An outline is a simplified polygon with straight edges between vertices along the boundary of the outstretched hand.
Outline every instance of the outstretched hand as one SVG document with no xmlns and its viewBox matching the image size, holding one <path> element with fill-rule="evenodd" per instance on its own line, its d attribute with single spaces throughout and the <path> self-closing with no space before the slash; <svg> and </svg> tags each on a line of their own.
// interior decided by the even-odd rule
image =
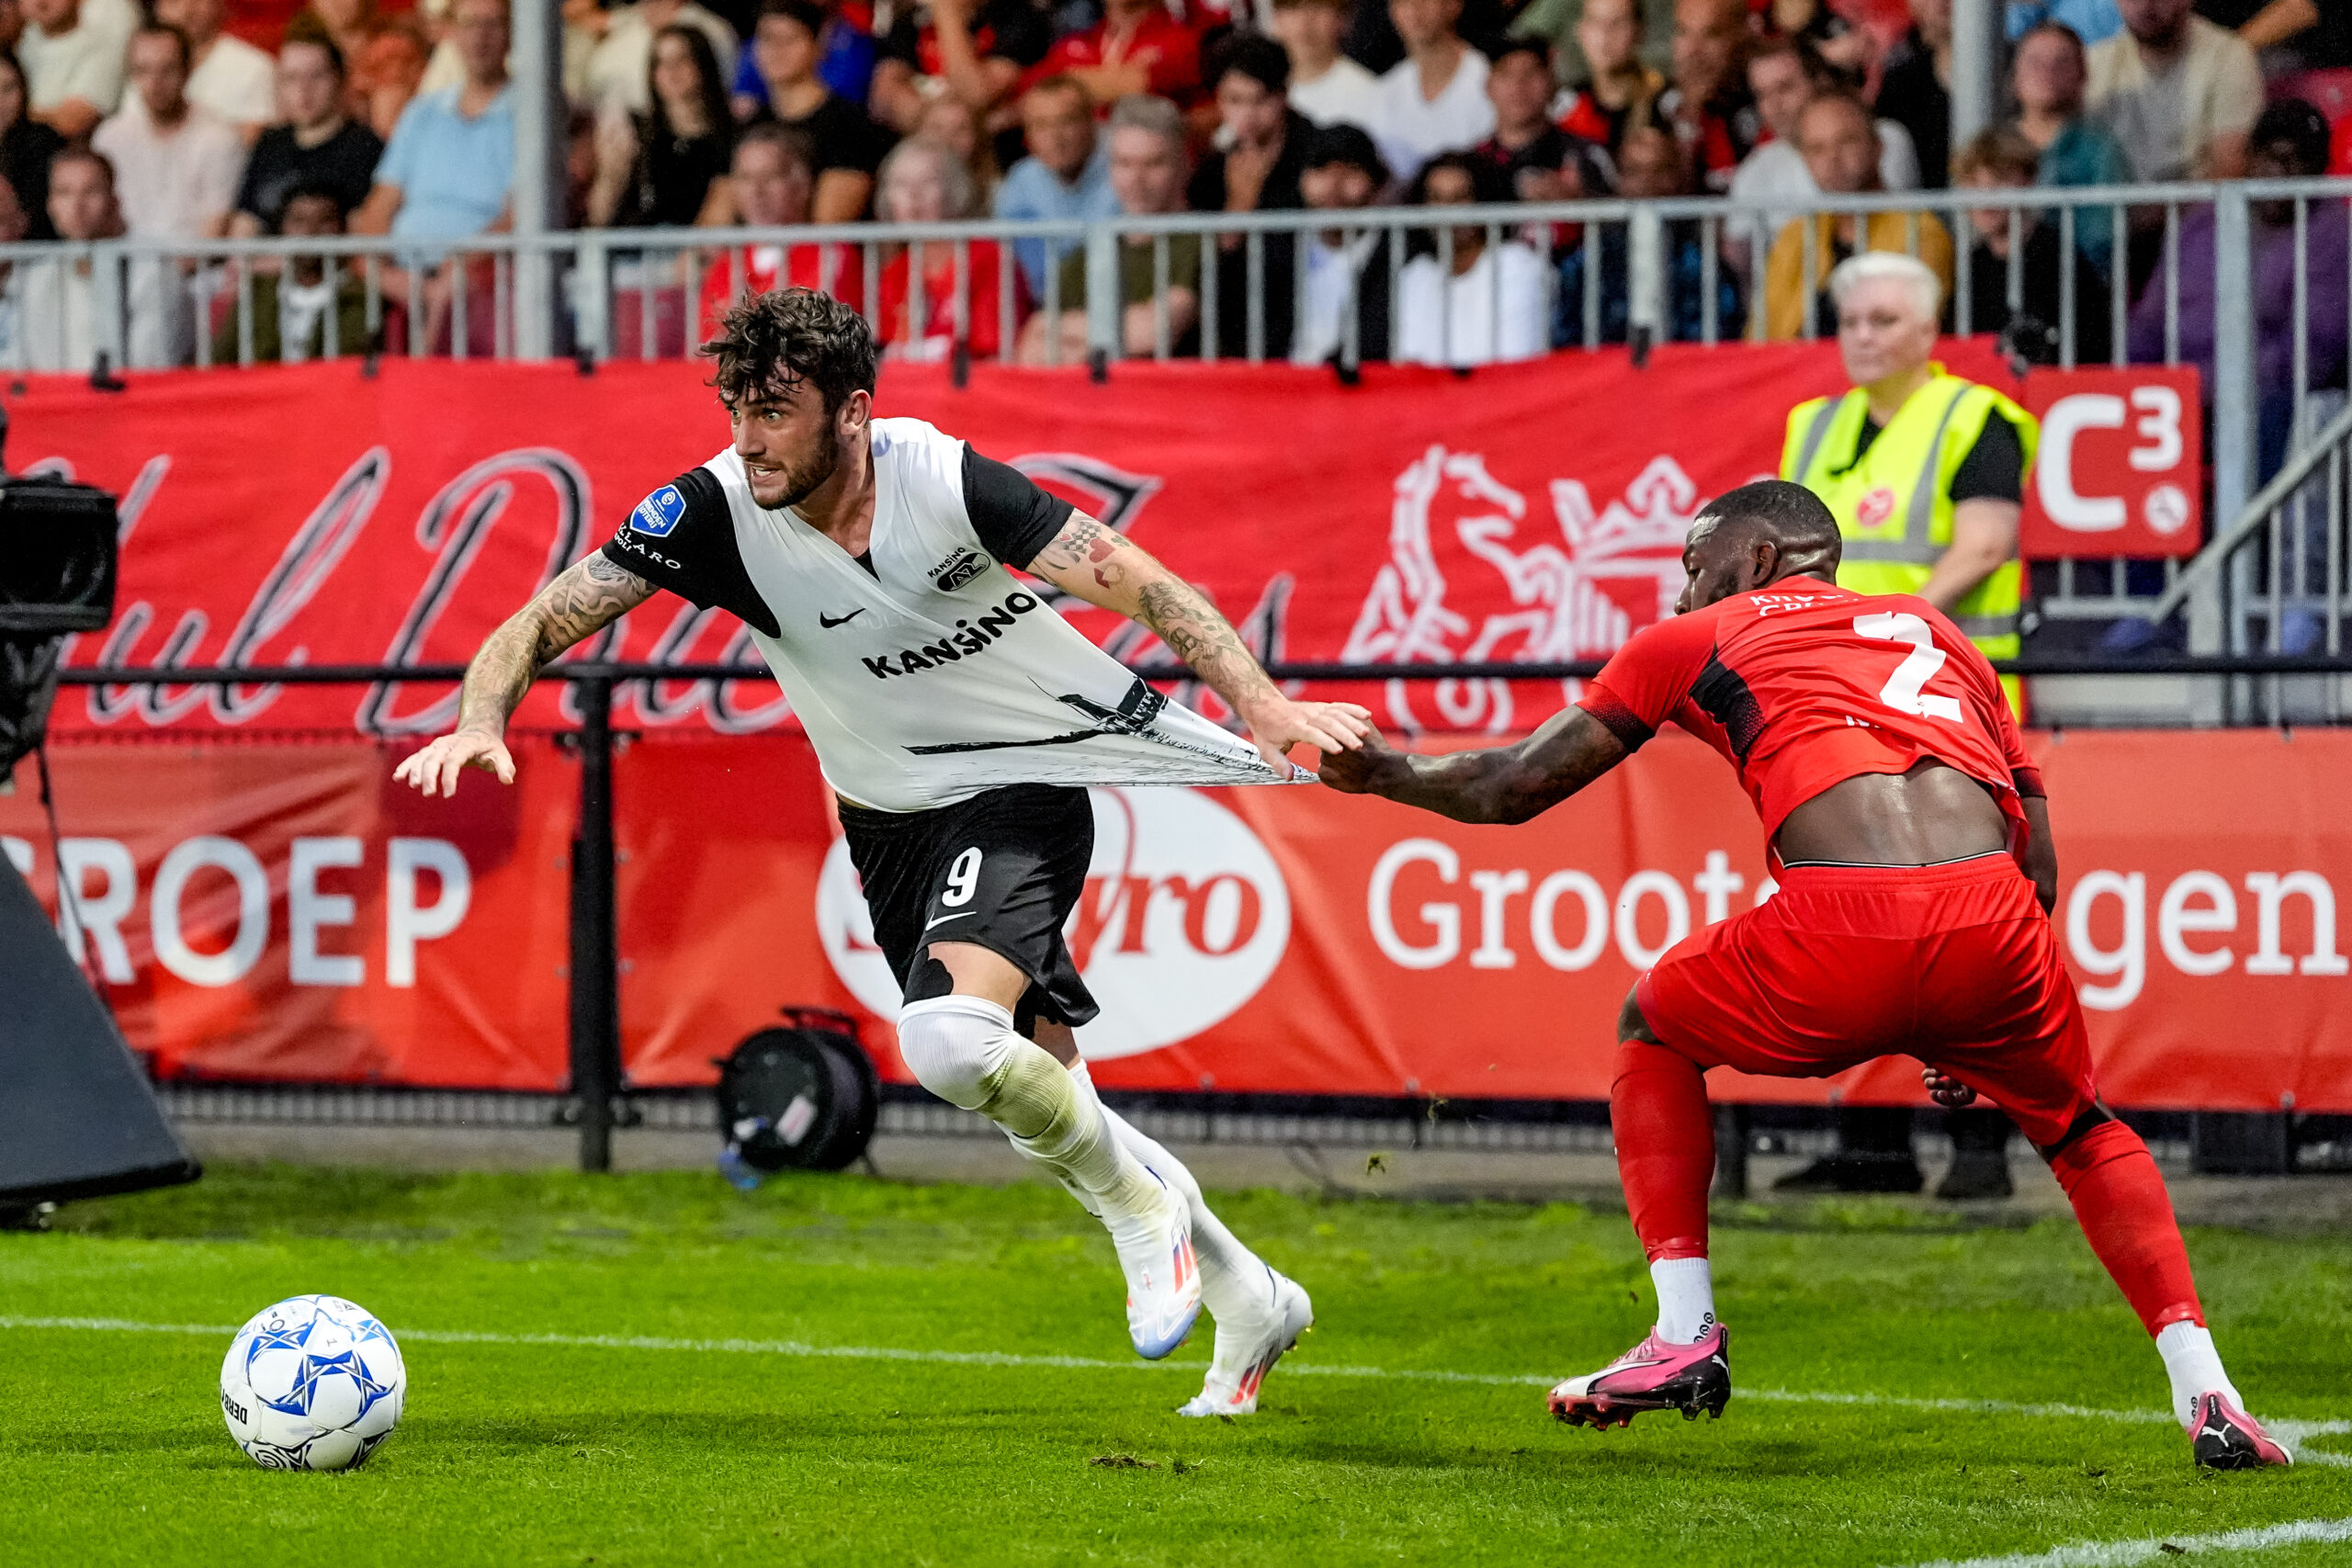
<svg viewBox="0 0 2352 1568">
<path fill-rule="evenodd" d="M 1930 1097 L 1936 1103 L 1949 1110 L 1963 1109 L 1974 1103 L 1977 1098 L 1975 1090 L 1933 1066 L 1927 1066 L 1922 1069 L 1923 1084 Z"/>
<path fill-rule="evenodd" d="M 1317 773 L 1321 783 L 1343 793 L 1357 794 L 1374 793 L 1375 778 L 1399 756 L 1376 727 L 1367 724 L 1360 746 L 1324 760 Z"/>
<path fill-rule="evenodd" d="M 1358 746 L 1374 728 L 1369 709 L 1351 703 L 1298 702 L 1278 695 L 1245 715 L 1251 739 L 1263 760 L 1277 772 L 1288 774 L 1288 751 L 1295 746 L 1307 744 L 1330 756 L 1343 756 Z"/>
<path fill-rule="evenodd" d="M 476 730 L 463 730 L 435 739 L 401 762 L 394 771 L 395 781 L 415 786 L 424 796 L 453 796 L 461 771 L 470 766 L 494 774 L 502 784 L 512 784 L 514 775 L 514 763 L 502 739 Z"/>
</svg>

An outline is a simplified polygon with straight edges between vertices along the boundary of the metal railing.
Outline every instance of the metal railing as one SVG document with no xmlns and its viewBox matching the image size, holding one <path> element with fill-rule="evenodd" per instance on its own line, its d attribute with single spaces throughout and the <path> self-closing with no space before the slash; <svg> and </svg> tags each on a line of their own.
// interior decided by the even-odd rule
<svg viewBox="0 0 2352 1568">
<path fill-rule="evenodd" d="M 2219 641 L 2228 656 L 2329 659 L 2342 654 L 2352 591 L 2347 591 L 2347 481 L 2352 479 L 2352 406 L 2337 396 L 2332 418 L 2299 446 L 2274 476 L 2147 610 L 2148 620 L 2160 623 L 2187 608 L 2192 641 Z M 2236 674 L 2225 682 L 2222 717 L 2241 722 L 2343 721 L 2346 706 L 2345 678 L 2338 673 L 2270 671 Z"/>
<path fill-rule="evenodd" d="M 0 262 L 20 269 L 8 289 L 26 316 L 85 300 L 81 285 L 64 300 L 46 283 L 27 299 L 26 277 L 61 265 L 85 282 L 94 321 L 62 342 L 108 354 L 112 367 L 139 367 L 140 349 L 122 317 L 172 274 L 226 334 L 191 333 L 171 344 L 182 364 L 252 360 L 253 284 L 296 258 L 332 258 L 351 275 L 369 334 L 399 316 L 474 317 L 466 334 L 401 337 L 391 352 L 483 357 L 682 357 L 694 350 L 662 316 L 613 308 L 642 289 L 699 303 L 714 276 L 746 283 L 746 252 L 780 252 L 784 275 L 858 297 L 877 331 L 886 329 L 880 298 L 905 285 L 914 320 L 996 344 L 978 357 L 1015 358 L 1027 316 L 1064 313 L 1061 260 L 1080 256 L 1090 350 L 1124 357 L 1283 358 L 1273 324 L 1305 299 L 1311 268 L 1295 265 L 1293 248 L 1324 234 L 1375 240 L 1391 302 L 1414 259 L 1450 272 L 1462 248 L 1541 247 L 1558 310 L 1551 347 L 1600 346 L 1647 328 L 1650 341 L 1724 342 L 1757 333 L 1773 242 L 1785 237 L 1800 279 L 1826 274 L 1832 228 L 1858 218 L 1901 219 L 1871 233 L 1878 248 L 1947 254 L 1953 289 L 1946 323 L 1961 333 L 1987 330 L 1985 303 L 2009 313 L 2047 297 L 2052 364 L 2126 363 L 2138 295 L 2154 267 L 2160 279 L 2146 324 L 2165 362 L 2180 360 L 2181 240 L 2211 207 L 2215 293 L 2244 300 L 2256 226 L 2294 237 L 2297 319 L 2322 281 L 2306 267 L 2325 208 L 2352 195 L 2352 179 L 1876 193 L 1755 207 L 1703 198 L 1121 217 L 1092 220 L 815 225 L 781 229 L 605 229 L 527 237 L 500 233 L 433 243 L 377 237 L 24 243 L 0 246 Z M 1149 253 L 1153 326 L 1130 350 L 1117 333 L 1121 243 Z M 61 337 L 44 331 L 0 346 L 0 367 L 83 371 L 81 356 L 40 352 Z M 1020 257 L 1023 287 L 977 292 L 974 246 L 1007 246 Z M 2061 254 L 2080 254 L 2090 267 L 2042 278 L 2028 259 L 2039 226 Z M 1821 336 L 1824 319 L 1808 310 L 1784 336 Z M 1199 306 L 1196 335 L 1170 297 L 1188 293 Z M 553 287 L 526 287 L 532 262 L 551 269 Z M 1369 357 L 1361 343 L 1333 348 L 1343 364 Z M 517 319 L 542 307 L 554 311 L 552 328 Z M 1999 268 L 1996 293 L 1980 292 L 1984 266 Z M 1498 273 L 1480 286 L 1500 295 L 1514 285 Z M 1360 304 L 1366 265 L 1360 257 L 1351 277 Z M 2108 287 L 2120 263 L 2133 288 Z"/>
</svg>

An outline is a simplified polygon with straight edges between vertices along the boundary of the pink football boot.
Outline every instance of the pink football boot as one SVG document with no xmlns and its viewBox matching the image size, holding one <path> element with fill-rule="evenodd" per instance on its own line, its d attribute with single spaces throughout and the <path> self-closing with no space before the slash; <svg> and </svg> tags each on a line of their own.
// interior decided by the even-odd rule
<svg viewBox="0 0 2352 1568">
<path fill-rule="evenodd" d="M 2189 1427 L 2197 1464 L 2220 1471 L 2292 1465 L 2291 1454 L 2268 1436 L 2258 1423 L 2236 1407 L 2221 1393 L 2210 1392 L 2199 1396 L 2194 1422 Z"/>
<path fill-rule="evenodd" d="M 1728 1370 L 1726 1329 L 1718 1322 L 1697 1342 L 1686 1345 L 1665 1344 L 1653 1334 L 1632 1350 L 1598 1371 L 1564 1382 L 1552 1390 L 1547 1400 L 1553 1415 L 1569 1425 L 1602 1427 L 1629 1425 L 1634 1415 L 1654 1410 L 1679 1410 L 1687 1419 L 1695 1419 L 1702 1410 L 1712 1418 L 1720 1416 L 1732 1393 Z"/>
</svg>

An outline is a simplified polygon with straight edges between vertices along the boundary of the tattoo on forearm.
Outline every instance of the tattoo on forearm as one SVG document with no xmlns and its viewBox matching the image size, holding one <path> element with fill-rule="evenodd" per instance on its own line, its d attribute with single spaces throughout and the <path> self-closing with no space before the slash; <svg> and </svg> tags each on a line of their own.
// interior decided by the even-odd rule
<svg viewBox="0 0 2352 1568">
<path fill-rule="evenodd" d="M 1125 568 L 1113 559 L 1117 551 L 1129 543 L 1118 531 L 1083 513 L 1074 513 L 1066 525 L 1039 555 L 1033 566 L 1068 572 L 1090 569 L 1096 584 L 1105 589 L 1114 589 L 1127 577 Z"/>
<path fill-rule="evenodd" d="M 1147 584 L 1140 592 L 1137 618 L 1160 637 L 1170 649 L 1238 713 L 1253 701 L 1280 694 L 1228 622 L 1196 591 L 1180 580 L 1170 578 Z"/>
<path fill-rule="evenodd" d="M 458 728 L 501 731 L 542 667 L 560 653 L 594 634 L 652 595 L 652 585 L 596 552 L 567 569 L 486 640 L 469 667 L 462 691 Z"/>
<path fill-rule="evenodd" d="M 651 595 L 651 585 L 599 553 L 594 553 L 556 578 L 541 594 L 542 627 L 535 649 L 537 663 L 542 664 L 597 631 Z"/>
</svg>

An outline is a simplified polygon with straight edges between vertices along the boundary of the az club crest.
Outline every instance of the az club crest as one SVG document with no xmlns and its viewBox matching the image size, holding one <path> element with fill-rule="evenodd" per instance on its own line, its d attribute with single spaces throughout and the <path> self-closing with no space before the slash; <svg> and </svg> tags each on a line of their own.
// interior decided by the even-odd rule
<svg viewBox="0 0 2352 1568">
<path fill-rule="evenodd" d="M 932 570 L 930 578 L 940 592 L 951 592 L 970 581 L 985 570 L 989 563 L 987 558 L 968 547 L 961 547 Z"/>
</svg>

